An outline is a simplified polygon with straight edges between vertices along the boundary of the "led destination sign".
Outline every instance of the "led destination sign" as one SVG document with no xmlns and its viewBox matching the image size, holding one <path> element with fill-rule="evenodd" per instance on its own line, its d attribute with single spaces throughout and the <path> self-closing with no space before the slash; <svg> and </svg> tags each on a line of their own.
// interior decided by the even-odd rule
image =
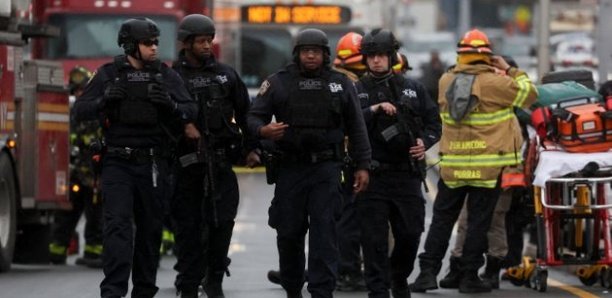
<svg viewBox="0 0 612 298">
<path fill-rule="evenodd" d="M 329 25 L 340 24 L 344 24 L 350 22 L 351 18 L 351 13 L 350 8 L 344 6 L 330 5 L 250 5 L 241 7 L 241 18 L 242 22 L 252 24 L 325 24 Z"/>
</svg>

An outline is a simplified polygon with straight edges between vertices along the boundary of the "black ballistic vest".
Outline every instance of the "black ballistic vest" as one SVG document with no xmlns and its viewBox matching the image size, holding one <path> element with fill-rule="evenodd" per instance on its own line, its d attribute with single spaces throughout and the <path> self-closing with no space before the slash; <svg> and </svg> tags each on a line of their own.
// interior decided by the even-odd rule
<svg viewBox="0 0 612 298">
<path fill-rule="evenodd" d="M 389 151 L 401 155 L 406 155 L 411 145 L 409 137 L 405 132 L 401 132 L 389 140 L 385 140 L 382 134 L 384 130 L 398 123 L 398 119 L 397 115 L 391 116 L 381 111 L 373 115 L 371 132 L 370 137 L 372 140 L 380 144 L 384 144 Z M 368 78 L 363 81 L 368 93 L 369 98 L 374 102 L 382 103 L 383 102 L 388 102 L 394 105 L 399 110 L 401 105 L 409 104 L 410 103 L 400 101 L 400 98 L 394 98 L 399 95 L 403 94 L 398 90 L 392 91 L 391 88 L 396 88 L 392 82 L 390 81 L 396 78 L 390 78 L 388 88 L 386 84 L 376 84 L 372 79 Z"/>
<path fill-rule="evenodd" d="M 130 69 L 132 70 L 122 71 L 119 74 L 120 83 L 124 83 L 127 91 L 127 97 L 119 103 L 117 114 L 117 119 L 121 124 L 130 125 L 155 126 L 159 122 L 157 108 L 152 104 L 148 98 L 149 85 L 154 84 L 161 84 L 161 82 L 157 82 L 155 78 L 156 73 L 150 70 L 140 70 Z"/>
<path fill-rule="evenodd" d="M 290 87 L 290 97 L 288 103 L 288 119 L 286 120 L 292 133 L 292 142 L 296 149 L 304 151 L 316 151 L 328 149 L 333 145 L 341 143 L 343 139 L 343 132 L 341 131 L 342 115 L 341 101 L 339 97 L 342 91 L 340 84 L 321 77 L 315 78 L 308 78 L 297 75 L 294 75 Z M 332 93 L 331 88 L 341 88 L 336 92 Z"/>
<path fill-rule="evenodd" d="M 234 113 L 234 108 L 233 103 L 230 97 L 230 92 L 227 80 L 227 75 L 223 74 L 217 74 L 213 72 L 187 68 L 183 67 L 181 71 L 183 78 L 186 83 L 188 91 L 198 102 L 200 114 L 200 119 L 199 124 L 200 128 L 207 128 L 212 135 L 216 138 L 225 139 L 238 137 L 240 133 L 237 125 L 232 120 Z"/>
</svg>

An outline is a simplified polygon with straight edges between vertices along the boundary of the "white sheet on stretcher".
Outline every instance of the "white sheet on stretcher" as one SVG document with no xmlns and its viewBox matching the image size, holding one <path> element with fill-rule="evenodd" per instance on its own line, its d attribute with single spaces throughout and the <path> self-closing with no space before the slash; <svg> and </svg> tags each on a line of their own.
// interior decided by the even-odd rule
<svg viewBox="0 0 612 298">
<path fill-rule="evenodd" d="M 541 151 L 539 154 L 539 161 L 534 173 L 535 179 L 534 177 L 533 185 L 544 188 L 547 180 L 552 177 L 559 177 L 574 172 L 582 170 L 587 163 L 592 161 L 598 163 L 600 167 L 608 167 L 612 166 L 612 152 L 590 153 L 570 153 L 562 151 Z"/>
</svg>

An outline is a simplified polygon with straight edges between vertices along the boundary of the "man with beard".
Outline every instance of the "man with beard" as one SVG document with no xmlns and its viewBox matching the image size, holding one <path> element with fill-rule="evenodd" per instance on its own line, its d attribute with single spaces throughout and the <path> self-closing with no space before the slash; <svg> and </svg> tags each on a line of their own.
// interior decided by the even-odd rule
<svg viewBox="0 0 612 298">
<path fill-rule="evenodd" d="M 191 95 L 198 104 L 198 117 L 196 123 L 187 125 L 188 136 L 180 141 L 177 152 L 180 161 L 177 181 L 178 189 L 172 210 L 176 232 L 175 236 L 177 257 L 178 261 L 175 268 L 178 272 L 175 284 L 182 297 L 198 297 L 198 287 L 205 276 L 202 287 L 209 298 L 224 298 L 222 288 L 223 275 L 228 271 L 229 260 L 227 256 L 238 207 L 239 193 L 237 178 L 231 166 L 248 151 L 247 164 L 252 167 L 260 159 L 253 151 L 256 142 L 246 140 L 246 114 L 250 104 L 247 89 L 235 70 L 224 64 L 217 62 L 212 52 L 215 29 L 213 21 L 205 15 L 193 14 L 183 18 L 178 28 L 178 39 L 184 44 L 178 60 L 173 67 L 182 77 Z M 243 151 L 243 143 L 249 150 Z"/>
</svg>

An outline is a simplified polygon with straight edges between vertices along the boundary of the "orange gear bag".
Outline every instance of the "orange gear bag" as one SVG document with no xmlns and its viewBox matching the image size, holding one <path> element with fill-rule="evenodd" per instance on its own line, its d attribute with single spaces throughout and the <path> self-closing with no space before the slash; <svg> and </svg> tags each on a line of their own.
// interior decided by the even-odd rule
<svg viewBox="0 0 612 298">
<path fill-rule="evenodd" d="M 580 152 L 584 153 L 593 152 L 604 152 L 612 149 L 612 111 L 606 110 L 604 104 L 600 103 L 591 103 L 587 104 L 574 106 L 563 108 L 558 108 L 552 111 L 553 123 L 556 123 L 556 135 L 557 141 L 567 152 Z"/>
</svg>

